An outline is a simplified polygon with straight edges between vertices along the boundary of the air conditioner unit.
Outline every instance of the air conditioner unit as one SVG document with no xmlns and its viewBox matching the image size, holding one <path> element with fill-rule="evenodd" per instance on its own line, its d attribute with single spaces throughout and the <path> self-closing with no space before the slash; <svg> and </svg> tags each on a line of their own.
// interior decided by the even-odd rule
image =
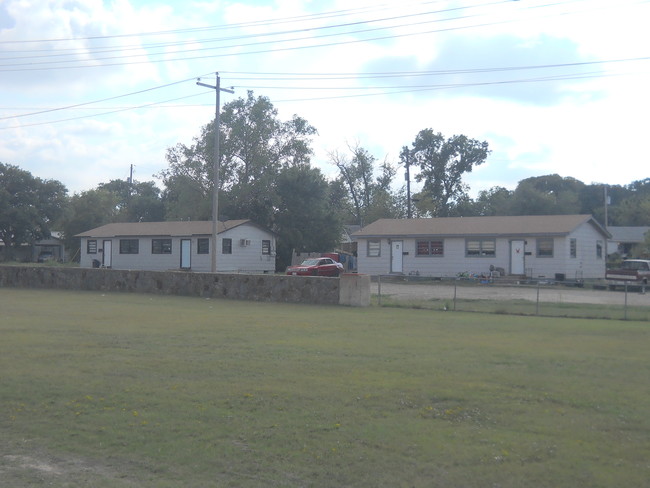
<svg viewBox="0 0 650 488">
<path fill-rule="evenodd" d="M 240 239 L 240 246 L 245 247 L 250 245 L 251 243 L 252 242 L 248 239 Z"/>
</svg>

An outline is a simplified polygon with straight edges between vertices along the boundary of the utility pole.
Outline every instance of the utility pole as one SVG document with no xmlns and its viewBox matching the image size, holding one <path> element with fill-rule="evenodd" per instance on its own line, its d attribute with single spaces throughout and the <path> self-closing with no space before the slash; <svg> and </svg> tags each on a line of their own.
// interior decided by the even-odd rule
<svg viewBox="0 0 650 488">
<path fill-rule="evenodd" d="M 212 228 L 211 271 L 216 274 L 217 268 L 217 251 L 218 217 L 218 203 L 219 181 L 220 157 L 220 92 L 234 93 L 233 89 L 220 88 L 220 78 L 218 72 L 216 74 L 216 86 L 203 83 L 198 79 L 196 85 L 214 89 L 216 93 L 216 101 L 214 131 L 213 176 L 213 183 L 212 220 Z"/>
<path fill-rule="evenodd" d="M 411 203 L 410 179 L 410 157 L 407 153 L 405 163 L 406 170 L 405 175 L 407 191 L 407 218 L 410 219 L 412 218 Z"/>
<path fill-rule="evenodd" d="M 609 198 L 607 189 L 607 185 L 603 185 L 604 193 L 604 226 L 606 230 L 608 226 L 608 214 Z"/>
</svg>

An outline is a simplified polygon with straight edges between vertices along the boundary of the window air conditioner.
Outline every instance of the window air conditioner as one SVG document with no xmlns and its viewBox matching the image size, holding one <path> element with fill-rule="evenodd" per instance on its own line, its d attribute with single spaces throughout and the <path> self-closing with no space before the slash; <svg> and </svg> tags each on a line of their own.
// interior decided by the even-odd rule
<svg viewBox="0 0 650 488">
<path fill-rule="evenodd" d="M 250 245 L 251 243 L 252 242 L 248 239 L 240 239 L 240 246 L 245 247 Z"/>
</svg>

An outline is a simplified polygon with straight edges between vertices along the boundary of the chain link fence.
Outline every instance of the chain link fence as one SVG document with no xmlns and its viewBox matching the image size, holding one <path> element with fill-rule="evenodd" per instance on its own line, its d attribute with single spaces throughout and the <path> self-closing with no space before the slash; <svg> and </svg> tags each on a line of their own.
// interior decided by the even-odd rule
<svg viewBox="0 0 650 488">
<path fill-rule="evenodd" d="M 459 311 L 527 315 L 650 321 L 650 296 L 644 288 L 628 285 L 617 291 L 609 291 L 605 282 L 572 282 L 548 280 L 510 282 L 486 279 L 433 279 L 418 277 L 397 277 L 393 275 L 372 276 L 371 291 L 374 303 L 380 306 L 405 307 L 447 311 Z"/>
</svg>

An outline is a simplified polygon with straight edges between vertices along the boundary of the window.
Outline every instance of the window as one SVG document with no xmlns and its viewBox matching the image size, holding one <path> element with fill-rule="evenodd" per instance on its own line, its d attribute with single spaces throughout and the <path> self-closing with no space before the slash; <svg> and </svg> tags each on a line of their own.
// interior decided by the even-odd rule
<svg viewBox="0 0 650 488">
<path fill-rule="evenodd" d="M 210 239 L 208 238 L 198 238 L 197 241 L 197 254 L 209 254 L 209 245 Z"/>
<path fill-rule="evenodd" d="M 577 239 L 573 238 L 571 238 L 570 241 L 570 257 L 572 258 L 576 258 L 577 256 Z"/>
<path fill-rule="evenodd" d="M 603 241 L 599 240 L 597 241 L 596 242 L 596 256 L 598 259 L 602 259 L 603 255 Z"/>
<path fill-rule="evenodd" d="M 270 255 L 271 253 L 271 241 L 269 240 L 262 240 L 262 254 L 265 255 Z"/>
<path fill-rule="evenodd" d="M 87 243 L 87 254 L 96 254 L 97 252 L 97 240 L 88 240 Z"/>
<path fill-rule="evenodd" d="M 367 256 L 370 257 L 379 257 L 380 255 L 380 241 L 378 240 L 368 240 L 367 245 Z"/>
<path fill-rule="evenodd" d="M 120 239 L 119 244 L 119 250 L 120 254 L 139 254 L 139 239 Z"/>
<path fill-rule="evenodd" d="M 171 239 L 152 239 L 152 254 L 172 254 L 172 243 Z"/>
<path fill-rule="evenodd" d="M 553 257 L 554 245 L 553 239 L 547 238 L 543 239 L 537 239 L 537 257 Z"/>
<path fill-rule="evenodd" d="M 472 240 L 466 240 L 466 257 L 494 257 L 495 255 L 496 244 L 494 239 L 476 239 Z"/>
<path fill-rule="evenodd" d="M 230 238 L 223 238 L 222 241 L 222 254 L 232 254 L 232 239 Z"/>
<path fill-rule="evenodd" d="M 443 256 L 444 252 L 444 244 L 442 240 L 420 240 L 416 242 L 416 256 Z"/>
</svg>

